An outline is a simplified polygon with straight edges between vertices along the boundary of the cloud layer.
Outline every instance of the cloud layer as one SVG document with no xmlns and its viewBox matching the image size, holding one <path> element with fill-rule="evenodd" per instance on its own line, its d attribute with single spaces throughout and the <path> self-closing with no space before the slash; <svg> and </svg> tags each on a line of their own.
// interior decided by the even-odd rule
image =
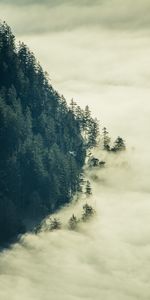
<svg viewBox="0 0 150 300">
<path fill-rule="evenodd" d="M 103 28 L 111 30 L 139 30 L 137 29 L 149 30 L 150 26 L 150 2 L 147 0 L 137 0 L 133 2 L 129 0 L 125 1 L 121 0 L 107 0 L 103 1 L 99 0 L 95 1 L 57 1 L 33 1 L 26 0 L 28 1 L 1 1 L 0 6 L 1 13 L 1 18 L 7 20 L 13 25 L 16 32 L 20 34 L 35 34 L 48 32 L 73 30 L 77 28 L 86 28 L 90 27 Z M 30 10 L 29 14 L 26 13 Z"/>
<path fill-rule="evenodd" d="M 4 300 L 12 299 L 13 300 L 49 300 L 49 298 L 56 300 L 77 300 L 90 299 L 99 300 L 100 298 L 110 300 L 136 300 L 140 299 L 144 300 L 149 299 L 150 295 L 149 286 L 149 271 L 150 231 L 149 218 L 150 214 L 149 189 L 149 184 L 144 178 L 148 169 L 145 164 L 150 163 L 145 157 L 139 167 L 143 174 L 137 173 L 136 165 L 141 155 L 138 151 L 134 152 L 134 161 L 132 152 L 128 151 L 128 153 L 117 158 L 111 157 L 104 157 L 107 161 L 107 168 L 99 172 L 94 171 L 94 175 L 98 178 L 96 182 L 92 180 L 93 174 L 88 173 L 93 186 L 93 196 L 90 202 L 96 210 L 97 214 L 91 222 L 81 225 L 78 231 L 73 232 L 68 230 L 66 226 L 70 216 L 74 213 L 79 217 L 81 213 L 81 208 L 85 201 L 82 199 L 77 203 L 63 209 L 57 215 L 63 223 L 63 229 L 59 231 L 43 233 L 36 235 L 28 234 L 21 239 L 20 243 L 15 245 L 12 249 L 5 252 L 0 255 L 0 270 L 1 274 L 0 287 L 0 297 Z M 102 153 L 96 153 L 102 157 L 106 155 Z"/>
<path fill-rule="evenodd" d="M 94 300 L 145 300 L 150 299 L 149 279 L 150 227 L 150 206 L 149 197 L 150 157 L 149 125 L 150 115 L 150 60 L 149 56 L 150 42 L 149 36 L 150 16 L 150 4 L 148 0 L 125 1 L 121 0 L 89 1 L 14 1 L 0 1 L 1 18 L 6 19 L 13 29 L 17 37 L 28 44 L 49 74 L 55 88 L 67 97 L 68 103 L 72 97 L 82 106 L 89 104 L 94 115 L 100 119 L 101 127 L 105 124 L 113 137 L 120 135 L 124 137 L 127 143 L 128 151 L 125 157 L 121 157 L 116 160 L 112 157 L 107 158 L 108 164 L 105 170 L 97 174 L 99 182 L 93 182 L 93 196 L 91 200 L 97 212 L 97 216 L 86 226 L 82 225 L 79 232 L 70 232 L 64 227 L 61 232 L 45 233 L 36 236 L 30 234 L 23 237 L 20 243 L 0 255 L 0 298 L 4 300 L 81 300 L 85 299 Z M 66 224 L 72 212 L 79 214 L 83 203 L 82 199 L 79 204 L 70 206 L 59 212 L 60 219 Z"/>
</svg>

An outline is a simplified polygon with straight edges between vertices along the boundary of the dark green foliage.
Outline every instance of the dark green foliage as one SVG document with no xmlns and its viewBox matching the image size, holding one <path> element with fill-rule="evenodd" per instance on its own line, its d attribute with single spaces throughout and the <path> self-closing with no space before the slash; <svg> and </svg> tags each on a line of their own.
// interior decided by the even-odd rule
<svg viewBox="0 0 150 300">
<path fill-rule="evenodd" d="M 110 152 L 115 152 L 115 153 L 117 152 L 126 150 L 126 148 L 124 140 L 120 137 L 117 138 L 114 143 L 113 147 L 110 146 L 111 140 L 109 136 L 109 134 L 105 126 L 103 129 L 103 150 Z"/>
<path fill-rule="evenodd" d="M 113 148 L 110 150 L 114 152 L 122 151 L 126 150 L 126 148 L 124 140 L 120 137 L 119 137 L 115 140 Z"/>
<path fill-rule="evenodd" d="M 89 131 L 88 144 L 88 148 L 92 148 L 97 146 L 98 145 L 99 129 L 99 124 L 97 119 L 93 119 L 91 118 L 89 126 Z"/>
<path fill-rule="evenodd" d="M 70 230 L 75 230 L 77 228 L 78 222 L 77 217 L 73 214 L 71 218 L 69 220 L 68 225 Z"/>
<path fill-rule="evenodd" d="M 50 220 L 50 229 L 51 231 L 61 229 L 61 222 L 58 220 L 60 219 L 54 218 Z"/>
<path fill-rule="evenodd" d="M 40 234 L 38 233 L 42 232 L 42 228 L 43 224 L 42 222 L 40 223 L 39 221 L 38 225 L 35 226 L 33 232 L 36 234 Z"/>
<path fill-rule="evenodd" d="M 0 243 L 2 243 L 6 242 L 14 236 L 15 236 L 16 232 L 18 232 L 23 233 L 25 230 L 24 226 L 21 224 L 21 220 L 18 218 L 20 217 L 16 218 L 17 212 L 16 213 L 16 208 L 14 204 L 11 200 L 11 199 L 6 198 L 5 199 L 3 195 L 0 199 Z"/>
<path fill-rule="evenodd" d="M 90 149 L 97 146 L 98 145 L 99 131 L 99 123 L 97 119 L 93 119 L 91 115 L 91 112 L 88 105 L 85 108 L 85 110 L 83 110 L 72 100 L 71 99 L 70 108 L 73 113 L 74 113 L 75 117 L 78 122 L 84 141 L 85 149 Z"/>
<path fill-rule="evenodd" d="M 100 160 L 97 158 L 93 156 L 89 158 L 88 162 L 88 166 L 91 168 L 96 167 L 94 168 L 98 167 L 99 168 L 103 168 L 105 166 L 106 162 L 101 160 Z"/>
<path fill-rule="evenodd" d="M 109 136 L 109 134 L 105 126 L 103 129 L 103 150 L 110 151 L 110 144 L 111 140 Z"/>
<path fill-rule="evenodd" d="M 87 148 L 95 145 L 98 133 L 97 122 L 91 118 L 91 114 L 88 107 L 84 112 L 73 101 L 70 107 L 67 106 L 65 99 L 56 92 L 50 84 L 47 76 L 37 62 L 34 56 L 24 44 L 20 43 L 18 47 L 15 46 L 15 39 L 8 25 L 5 23 L 0 25 L 0 193 L 0 241 L 4 241 L 23 231 L 23 222 L 24 218 L 38 219 L 44 217 L 69 201 L 76 192 L 82 190 L 80 188 L 82 168 L 84 164 Z"/>
<path fill-rule="evenodd" d="M 91 194 L 92 196 L 92 190 L 91 185 L 89 179 L 86 183 L 85 192 L 85 193 L 88 198 Z"/>
<path fill-rule="evenodd" d="M 82 220 L 84 221 L 88 221 L 95 213 L 95 211 L 92 206 L 91 206 L 86 203 L 83 207 Z"/>
</svg>

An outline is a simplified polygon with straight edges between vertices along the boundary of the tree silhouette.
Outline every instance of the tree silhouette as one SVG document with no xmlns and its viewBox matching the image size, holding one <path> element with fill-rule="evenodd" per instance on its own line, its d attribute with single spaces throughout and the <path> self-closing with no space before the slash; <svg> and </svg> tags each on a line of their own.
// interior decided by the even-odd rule
<svg viewBox="0 0 150 300">
<path fill-rule="evenodd" d="M 95 213 L 94 209 L 91 207 L 93 206 L 91 206 L 86 203 L 83 207 L 82 220 L 85 221 L 89 220 Z"/>
<path fill-rule="evenodd" d="M 124 151 L 126 148 L 124 140 L 120 137 L 119 137 L 115 140 L 113 148 L 111 149 L 113 152 Z"/>
<path fill-rule="evenodd" d="M 85 192 L 86 196 L 88 196 L 92 195 L 92 190 L 91 185 L 89 180 L 88 179 L 86 183 Z"/>
<path fill-rule="evenodd" d="M 68 223 L 69 229 L 74 230 L 76 229 L 78 222 L 78 221 L 75 215 L 73 214 L 71 218 L 70 218 Z"/>
<path fill-rule="evenodd" d="M 108 131 L 107 130 L 105 126 L 103 129 L 103 149 L 107 151 L 110 151 L 110 143 L 111 139 L 110 139 Z"/>
<path fill-rule="evenodd" d="M 54 218 L 50 220 L 50 229 L 51 231 L 60 229 L 61 227 L 61 222 L 58 220 L 60 219 Z"/>
</svg>

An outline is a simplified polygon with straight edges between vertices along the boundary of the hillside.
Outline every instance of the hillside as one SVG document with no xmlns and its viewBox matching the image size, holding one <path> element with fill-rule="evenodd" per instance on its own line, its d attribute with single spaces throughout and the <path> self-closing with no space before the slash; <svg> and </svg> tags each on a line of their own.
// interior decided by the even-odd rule
<svg viewBox="0 0 150 300">
<path fill-rule="evenodd" d="M 64 204 L 71 200 L 72 196 L 80 189 L 80 180 L 86 154 L 86 149 L 94 145 L 97 132 L 97 125 L 96 121 L 92 119 L 88 107 L 83 111 L 72 101 L 70 106 L 67 105 L 64 97 L 59 95 L 53 88 L 50 83 L 47 75 L 43 70 L 28 47 L 22 43 L 16 46 L 15 39 L 10 28 L 5 22 L 0 25 L 0 243 L 7 241 L 18 234 L 26 230 L 24 223 L 25 219 L 35 220 L 41 218 L 54 211 Z"/>
</svg>

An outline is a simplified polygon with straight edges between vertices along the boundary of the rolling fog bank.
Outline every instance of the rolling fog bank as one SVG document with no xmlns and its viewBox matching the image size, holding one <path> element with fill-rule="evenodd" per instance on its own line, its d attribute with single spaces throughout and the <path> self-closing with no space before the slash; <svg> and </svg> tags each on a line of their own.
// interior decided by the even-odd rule
<svg viewBox="0 0 150 300">
<path fill-rule="evenodd" d="M 93 190 L 92 198 L 87 200 L 96 209 L 96 214 L 90 222 L 80 225 L 78 231 L 68 231 L 67 226 L 68 220 L 73 213 L 80 218 L 82 206 L 85 202 L 84 197 L 58 212 L 57 216 L 61 221 L 64 227 L 60 230 L 51 232 L 43 232 L 36 235 L 32 234 L 28 234 L 22 237 L 20 243 L 15 244 L 11 249 L 3 252 L 0 256 L 0 270 L 1 274 L 0 287 L 0 298 L 4 300 L 12 299 L 13 300 L 46 300 L 50 299 L 57 300 L 78 300 L 87 299 L 100 300 L 98 299 L 112 300 L 149 299 L 150 295 L 149 285 L 150 233 L 150 226 L 149 219 L 150 215 L 149 184 L 148 180 L 149 176 L 149 163 L 146 146 L 141 150 L 141 144 L 139 140 L 139 147 L 134 148 L 130 148 L 124 153 L 120 155 L 107 155 L 96 150 L 96 156 L 106 159 L 107 163 L 105 169 L 99 170 L 94 169 L 86 173 L 92 184 Z"/>
</svg>

